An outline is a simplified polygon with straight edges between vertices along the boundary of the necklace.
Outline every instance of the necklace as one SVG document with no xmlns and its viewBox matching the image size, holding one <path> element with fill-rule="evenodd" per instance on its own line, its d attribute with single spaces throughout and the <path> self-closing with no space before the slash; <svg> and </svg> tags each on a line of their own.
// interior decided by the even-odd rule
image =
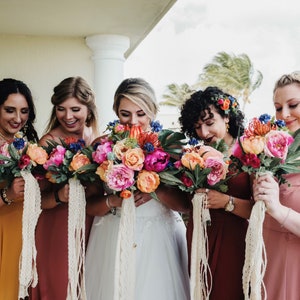
<svg viewBox="0 0 300 300">
<path fill-rule="evenodd" d="M 4 140 L 9 143 L 10 142 L 14 139 L 13 138 L 9 139 L 11 138 L 7 138 L 0 130 L 0 137 Z"/>
</svg>

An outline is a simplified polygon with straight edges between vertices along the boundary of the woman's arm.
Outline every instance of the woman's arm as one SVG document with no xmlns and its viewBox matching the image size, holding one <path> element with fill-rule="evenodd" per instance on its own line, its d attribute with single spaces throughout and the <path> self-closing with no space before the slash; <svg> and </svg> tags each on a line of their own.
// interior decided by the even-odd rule
<svg viewBox="0 0 300 300">
<path fill-rule="evenodd" d="M 282 227 L 284 227 L 292 233 L 300 237 L 300 214 L 291 208 L 288 207 L 281 204 L 279 196 L 279 186 L 276 180 L 272 176 L 268 175 L 264 175 L 254 180 L 253 189 L 254 200 L 257 201 L 263 200 L 267 208 L 267 213 L 280 223 Z"/>
</svg>

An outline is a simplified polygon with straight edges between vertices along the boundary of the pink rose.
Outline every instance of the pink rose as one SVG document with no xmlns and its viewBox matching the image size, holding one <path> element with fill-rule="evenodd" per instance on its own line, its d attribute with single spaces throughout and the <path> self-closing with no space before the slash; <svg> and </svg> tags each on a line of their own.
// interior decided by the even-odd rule
<svg viewBox="0 0 300 300">
<path fill-rule="evenodd" d="M 92 154 L 92 157 L 95 162 L 99 164 L 100 164 L 106 160 L 107 158 L 107 154 L 111 152 L 112 152 L 112 142 L 108 141 L 102 144 L 98 145 L 96 149 Z"/>
<path fill-rule="evenodd" d="M 23 154 L 18 162 L 18 166 L 20 169 L 24 169 L 25 168 L 29 165 L 31 161 L 30 157 L 26 154 L 24 154 L 24 156 Z"/>
<path fill-rule="evenodd" d="M 114 165 L 110 168 L 112 169 L 107 170 L 106 176 L 107 184 L 109 188 L 115 191 L 121 191 L 130 187 L 134 184 L 134 171 L 131 169 L 122 164 L 118 164 L 120 165 Z"/>
<path fill-rule="evenodd" d="M 49 167 L 50 166 L 52 165 L 59 166 L 63 163 L 64 157 L 66 150 L 63 146 L 59 145 L 54 148 L 50 154 L 49 158 L 43 166 L 47 171 Z"/>
<path fill-rule="evenodd" d="M 265 154 L 270 157 L 275 157 L 280 158 L 285 161 L 287 154 L 289 145 L 293 143 L 294 139 L 291 135 L 284 131 L 278 131 L 272 130 L 264 137 L 266 138 L 266 142 L 264 150 Z"/>
<path fill-rule="evenodd" d="M 209 185 L 213 185 L 219 182 L 220 180 L 225 179 L 228 168 L 228 166 L 222 159 L 218 158 L 216 158 L 208 157 L 205 162 L 205 167 L 207 168 L 211 168 L 211 172 L 209 173 L 207 177 L 207 181 Z"/>
<path fill-rule="evenodd" d="M 160 172 L 164 170 L 168 164 L 169 163 L 170 155 L 164 151 L 160 149 L 156 149 L 151 153 L 146 156 L 144 163 L 144 168 L 149 171 L 151 171 Z"/>
</svg>

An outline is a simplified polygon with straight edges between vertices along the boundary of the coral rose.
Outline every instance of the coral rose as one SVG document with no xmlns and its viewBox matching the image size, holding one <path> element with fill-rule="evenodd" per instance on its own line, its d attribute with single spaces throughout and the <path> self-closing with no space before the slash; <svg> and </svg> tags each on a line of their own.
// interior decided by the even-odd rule
<svg viewBox="0 0 300 300">
<path fill-rule="evenodd" d="M 263 152 L 265 144 L 265 138 L 261 136 L 253 136 L 246 138 L 248 137 L 242 138 L 240 139 L 243 149 L 245 153 L 259 154 L 262 152 Z"/>
<path fill-rule="evenodd" d="M 190 170 L 194 170 L 197 164 L 198 165 L 202 168 L 204 167 L 204 160 L 198 153 L 192 152 L 187 152 L 182 156 L 181 161 L 182 165 Z"/>
<path fill-rule="evenodd" d="M 36 144 L 31 144 L 29 143 L 26 153 L 31 159 L 33 161 L 37 163 L 42 165 L 43 164 L 47 161 L 48 157 L 48 155 L 46 151 L 41 147 Z"/>
<path fill-rule="evenodd" d="M 145 158 L 144 154 L 142 149 L 138 148 L 134 148 L 126 151 L 123 156 L 122 159 L 123 164 L 127 166 L 129 168 L 135 171 L 140 171 L 143 167 L 144 162 Z"/>
<path fill-rule="evenodd" d="M 90 164 L 90 161 L 88 157 L 84 154 L 80 153 L 76 153 L 73 157 L 71 162 L 69 168 L 71 171 L 76 171 L 80 168 L 86 165 Z"/>
<path fill-rule="evenodd" d="M 160 183 L 160 179 L 158 174 L 154 172 L 150 171 L 142 170 L 143 171 L 139 172 L 137 179 L 137 186 L 140 191 L 146 193 L 150 193 L 155 191 L 159 185 Z"/>
</svg>

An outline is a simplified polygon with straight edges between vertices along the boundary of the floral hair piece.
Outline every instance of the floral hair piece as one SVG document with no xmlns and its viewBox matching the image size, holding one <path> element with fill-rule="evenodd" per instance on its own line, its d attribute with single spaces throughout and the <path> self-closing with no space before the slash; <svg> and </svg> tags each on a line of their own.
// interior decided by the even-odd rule
<svg viewBox="0 0 300 300">
<path fill-rule="evenodd" d="M 238 108 L 238 103 L 236 99 L 232 96 L 229 95 L 229 96 L 222 94 L 218 94 L 213 97 L 212 98 L 213 101 L 217 102 L 218 106 L 226 113 L 224 114 L 228 114 L 231 112 L 235 114 Z"/>
</svg>

